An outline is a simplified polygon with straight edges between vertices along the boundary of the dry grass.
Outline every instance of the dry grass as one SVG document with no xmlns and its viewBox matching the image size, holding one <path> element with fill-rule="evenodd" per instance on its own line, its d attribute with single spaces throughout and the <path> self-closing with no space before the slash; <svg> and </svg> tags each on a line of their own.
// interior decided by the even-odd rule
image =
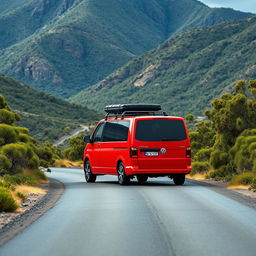
<svg viewBox="0 0 256 256">
<path fill-rule="evenodd" d="M 49 181 L 45 175 L 44 172 L 40 171 L 37 170 L 37 171 L 32 170 L 28 169 L 23 169 L 22 173 L 24 174 L 28 174 L 32 176 L 33 177 L 34 177 L 38 180 L 40 181 L 38 182 L 45 184 L 49 183 Z"/>
<path fill-rule="evenodd" d="M 83 167 L 83 161 L 71 161 L 64 159 L 60 159 L 62 160 L 56 160 L 53 166 L 56 167 L 63 167 L 67 168 L 78 167 Z"/>
<path fill-rule="evenodd" d="M 206 173 L 197 173 L 192 175 L 190 174 L 185 177 L 197 180 L 205 180 Z"/>
<path fill-rule="evenodd" d="M 39 194 L 43 195 L 46 194 L 46 191 L 43 189 L 39 187 L 30 186 L 24 185 L 18 185 L 17 187 L 16 185 L 15 191 L 10 191 L 12 195 L 12 196 L 17 204 L 20 205 L 22 203 L 22 199 L 17 196 L 17 192 L 18 192 L 22 193 L 26 195 L 31 194 Z M 19 207 L 16 211 L 16 212 L 20 212 L 24 211 Z"/>
<path fill-rule="evenodd" d="M 30 193 L 39 194 L 46 194 L 46 191 L 43 189 L 39 187 L 34 187 L 23 185 L 19 185 L 18 187 L 17 185 L 15 192 L 20 192 L 24 194 L 32 194 Z"/>
<path fill-rule="evenodd" d="M 231 185 L 227 187 L 229 188 L 228 189 L 234 190 L 237 189 L 247 189 L 248 190 L 250 186 L 248 185 Z"/>
</svg>

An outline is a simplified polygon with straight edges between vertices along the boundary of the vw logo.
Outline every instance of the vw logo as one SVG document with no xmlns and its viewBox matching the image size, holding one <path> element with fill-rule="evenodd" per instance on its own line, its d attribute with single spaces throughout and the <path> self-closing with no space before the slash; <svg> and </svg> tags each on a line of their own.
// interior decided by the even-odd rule
<svg viewBox="0 0 256 256">
<path fill-rule="evenodd" d="M 165 148 L 161 148 L 160 152 L 163 154 L 166 154 L 167 150 Z"/>
</svg>

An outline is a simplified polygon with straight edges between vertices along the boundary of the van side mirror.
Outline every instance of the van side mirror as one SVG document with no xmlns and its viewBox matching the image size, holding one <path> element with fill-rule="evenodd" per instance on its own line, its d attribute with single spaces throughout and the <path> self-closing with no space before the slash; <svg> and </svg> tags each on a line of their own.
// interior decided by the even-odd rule
<svg viewBox="0 0 256 256">
<path fill-rule="evenodd" d="M 92 143 L 92 141 L 90 137 L 90 135 L 88 135 L 83 138 L 84 142 L 88 143 Z"/>
</svg>

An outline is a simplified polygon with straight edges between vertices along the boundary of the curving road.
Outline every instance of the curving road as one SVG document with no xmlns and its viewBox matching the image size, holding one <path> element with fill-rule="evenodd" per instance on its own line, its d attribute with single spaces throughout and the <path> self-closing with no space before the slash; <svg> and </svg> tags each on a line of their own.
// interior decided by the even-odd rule
<svg viewBox="0 0 256 256">
<path fill-rule="evenodd" d="M 66 191 L 55 207 L 1 248 L 0 249 L 0 256 L 44 256 L 48 255 L 59 256 L 149 256 L 166 256 L 170 255 L 183 256 L 242 256 L 256 256 L 256 211 L 235 201 L 213 191 L 206 187 L 187 182 L 183 187 L 174 186 L 168 178 L 152 179 L 145 185 L 139 185 L 135 182 L 128 186 L 122 187 L 117 184 L 116 177 L 108 176 L 101 176 L 95 184 L 85 184 L 82 170 L 74 169 L 60 169 L 53 169 L 53 171 L 49 176 L 63 182 L 66 187 Z"/>
</svg>

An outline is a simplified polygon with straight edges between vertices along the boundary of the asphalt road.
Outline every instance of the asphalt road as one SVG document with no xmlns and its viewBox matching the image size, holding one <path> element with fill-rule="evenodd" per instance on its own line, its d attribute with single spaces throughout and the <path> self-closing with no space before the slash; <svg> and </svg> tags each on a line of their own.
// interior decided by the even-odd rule
<svg viewBox="0 0 256 256">
<path fill-rule="evenodd" d="M 101 176 L 95 184 L 85 184 L 82 170 L 74 169 L 54 169 L 50 176 L 64 182 L 66 190 L 56 206 L 6 244 L 0 250 L 0 256 L 78 256 L 82 255 L 95 256 L 166 256 L 170 255 L 183 256 L 230 256 L 256 256 L 256 211 L 229 198 L 213 191 L 206 187 L 187 182 L 182 186 L 175 186 L 168 178 L 152 179 L 145 185 L 138 185 L 135 181 L 132 185 L 123 187 L 118 185 L 114 176 Z"/>
</svg>

